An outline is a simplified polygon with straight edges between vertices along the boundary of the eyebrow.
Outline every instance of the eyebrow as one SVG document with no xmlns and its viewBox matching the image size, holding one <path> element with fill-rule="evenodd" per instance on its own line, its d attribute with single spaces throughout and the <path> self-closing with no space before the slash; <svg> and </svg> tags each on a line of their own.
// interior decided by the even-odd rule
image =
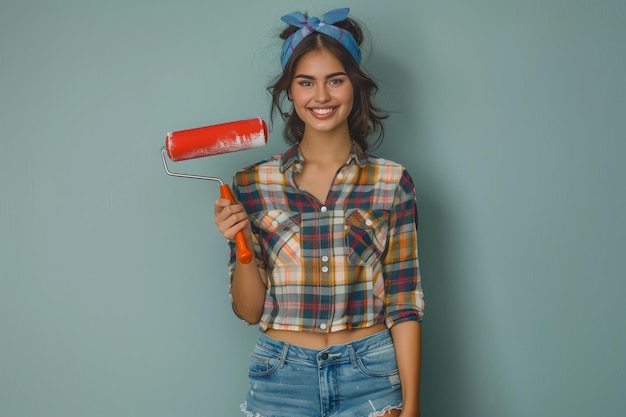
<svg viewBox="0 0 626 417">
<path fill-rule="evenodd" d="M 326 79 L 330 79 L 339 76 L 346 76 L 348 75 L 344 72 L 337 72 L 329 74 L 324 78 Z M 305 74 L 298 74 L 293 77 L 295 78 L 302 78 L 312 80 L 316 79 L 313 76 Z"/>
</svg>

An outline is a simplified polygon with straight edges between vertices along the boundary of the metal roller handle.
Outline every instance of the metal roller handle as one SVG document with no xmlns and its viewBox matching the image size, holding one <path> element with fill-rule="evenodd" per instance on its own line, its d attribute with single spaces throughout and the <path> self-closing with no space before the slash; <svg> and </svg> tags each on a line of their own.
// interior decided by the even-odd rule
<svg viewBox="0 0 626 417">
<path fill-rule="evenodd" d="M 216 181 L 220 183 L 220 185 L 224 185 L 224 182 L 218 177 L 214 177 L 194 175 L 188 174 L 174 173 L 170 171 L 166 162 L 166 147 L 164 146 L 161 151 L 162 156 L 162 160 L 166 173 L 171 176 L 178 177 L 196 179 L 208 180 L 212 181 Z"/>
<path fill-rule="evenodd" d="M 166 161 L 166 147 L 163 147 L 161 151 L 162 159 L 165 171 L 170 176 L 186 178 L 207 180 L 212 181 L 216 181 L 220 183 L 220 195 L 222 198 L 229 199 L 233 204 L 237 203 L 230 187 L 226 184 L 218 177 L 201 176 L 195 175 L 176 173 L 171 172 L 168 167 Z M 243 264 L 247 264 L 251 262 L 253 255 L 246 242 L 243 231 L 236 232 L 235 238 L 237 259 Z"/>
</svg>

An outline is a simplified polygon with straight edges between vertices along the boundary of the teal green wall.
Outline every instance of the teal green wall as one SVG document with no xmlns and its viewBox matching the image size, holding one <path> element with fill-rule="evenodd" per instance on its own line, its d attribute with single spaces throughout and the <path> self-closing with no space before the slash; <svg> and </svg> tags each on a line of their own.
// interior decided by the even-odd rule
<svg viewBox="0 0 626 417">
<path fill-rule="evenodd" d="M 214 184 L 166 177 L 158 154 L 168 131 L 269 114 L 266 86 L 278 70 L 276 37 L 281 14 L 300 8 L 316 14 L 340 3 L 333 1 L 83 1 L 3 0 L 0 9 L 0 417 L 239 416 L 238 406 L 246 390 L 247 357 L 258 331 L 235 320 L 228 301 L 227 250 L 212 221 L 212 202 L 219 195 Z M 428 311 L 424 325 L 423 415 L 427 417 L 562 417 L 615 416 L 623 414 L 626 377 L 625 273 L 623 269 L 626 201 L 624 179 L 626 92 L 626 4 L 616 0 L 481 0 L 398 1 L 344 0 L 376 38 L 364 66 L 380 80 L 380 103 L 392 112 L 386 141 L 376 153 L 403 162 L 414 176 L 419 196 L 421 259 Z M 234 170 L 285 148 L 277 126 L 266 148 L 177 164 L 177 170 L 229 177 Z"/>
</svg>

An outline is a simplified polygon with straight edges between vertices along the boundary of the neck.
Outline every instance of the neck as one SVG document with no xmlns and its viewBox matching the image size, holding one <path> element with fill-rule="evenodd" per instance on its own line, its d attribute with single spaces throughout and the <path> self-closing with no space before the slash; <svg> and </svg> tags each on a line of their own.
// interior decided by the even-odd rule
<svg viewBox="0 0 626 417">
<path fill-rule="evenodd" d="M 347 159 L 350 153 L 352 146 L 352 140 L 347 129 L 337 132 L 328 132 L 324 135 L 317 131 L 315 135 L 307 135 L 306 129 L 300 144 L 300 150 L 306 161 L 311 162 L 329 163 L 336 162 L 344 163 Z"/>
<path fill-rule="evenodd" d="M 331 141 L 333 140 L 323 141 L 319 140 L 313 141 L 307 140 L 303 139 L 300 143 L 300 150 L 304 158 L 305 162 L 311 163 L 328 164 L 340 163 L 343 164 L 348 159 L 352 146 L 351 140 L 345 140 Z"/>
</svg>

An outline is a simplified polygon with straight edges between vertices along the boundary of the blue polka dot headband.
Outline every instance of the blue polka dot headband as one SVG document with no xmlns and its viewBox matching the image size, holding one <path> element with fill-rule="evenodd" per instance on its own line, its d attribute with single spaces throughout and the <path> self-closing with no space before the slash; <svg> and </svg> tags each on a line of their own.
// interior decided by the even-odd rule
<svg viewBox="0 0 626 417">
<path fill-rule="evenodd" d="M 321 33 L 331 37 L 338 41 L 347 49 L 358 64 L 361 62 L 361 51 L 359 45 L 351 34 L 345 30 L 332 24 L 346 19 L 350 9 L 348 8 L 337 9 L 332 10 L 318 18 L 316 17 L 307 17 L 300 12 L 293 12 L 281 17 L 282 22 L 298 27 L 299 29 L 285 40 L 283 47 L 281 58 L 281 65 L 283 69 L 297 46 L 301 41 L 309 35 L 315 32 Z"/>
</svg>

